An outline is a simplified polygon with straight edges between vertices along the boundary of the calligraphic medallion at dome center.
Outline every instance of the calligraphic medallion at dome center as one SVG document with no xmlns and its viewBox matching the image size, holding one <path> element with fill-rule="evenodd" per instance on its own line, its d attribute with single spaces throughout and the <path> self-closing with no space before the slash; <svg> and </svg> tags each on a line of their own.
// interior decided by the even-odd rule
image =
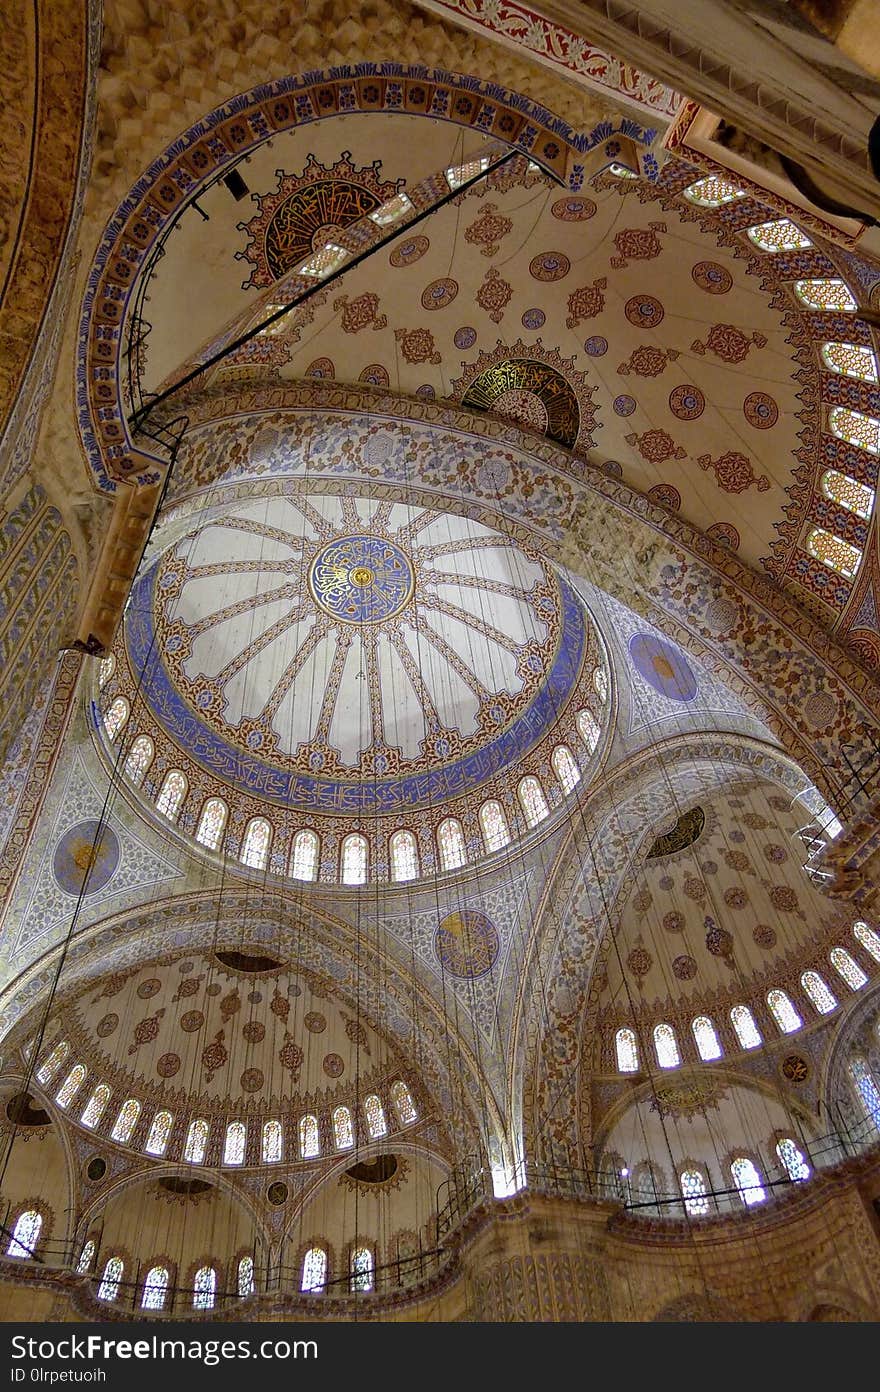
<svg viewBox="0 0 880 1392">
<path fill-rule="evenodd" d="M 317 605 L 334 619 L 357 624 L 375 623 L 396 617 L 408 604 L 413 593 L 415 577 L 412 563 L 400 548 L 385 539 L 367 535 L 354 535 L 335 539 L 323 548 L 313 560 L 309 573 L 309 588 Z"/>
</svg>

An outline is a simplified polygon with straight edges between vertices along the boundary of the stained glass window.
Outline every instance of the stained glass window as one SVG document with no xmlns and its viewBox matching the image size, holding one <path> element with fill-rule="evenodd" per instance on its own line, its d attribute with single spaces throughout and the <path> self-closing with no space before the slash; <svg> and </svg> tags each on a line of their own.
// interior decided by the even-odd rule
<svg viewBox="0 0 880 1392">
<path fill-rule="evenodd" d="M 509 844 L 510 836 L 506 818 L 501 804 L 495 800 L 490 800 L 482 804 L 479 813 L 479 817 L 485 848 L 490 853 L 498 850 Z"/>
<path fill-rule="evenodd" d="M 350 1291 L 355 1292 L 368 1292 L 373 1290 L 374 1280 L 374 1263 L 371 1249 L 364 1247 L 359 1247 L 352 1251 L 350 1263 Z"/>
<path fill-rule="evenodd" d="M 749 228 L 747 235 L 754 244 L 763 250 L 770 252 L 781 252 L 806 248 L 812 245 L 810 241 L 790 219 L 780 219 L 766 222 Z"/>
<path fill-rule="evenodd" d="M 634 1031 L 629 1028 L 621 1028 L 615 1034 L 615 1044 L 618 1070 L 622 1072 L 637 1072 L 639 1068 L 637 1039 Z"/>
<path fill-rule="evenodd" d="M 365 883 L 367 875 L 368 851 L 366 839 L 358 833 L 353 833 L 348 835 L 343 839 L 341 853 L 341 877 L 344 884 L 356 885 Z"/>
<path fill-rule="evenodd" d="M 761 1046 L 762 1038 L 750 1009 L 744 1005 L 737 1005 L 730 1011 L 730 1018 L 740 1044 L 743 1048 L 749 1049 Z"/>
<path fill-rule="evenodd" d="M 634 180 L 639 177 L 636 173 L 620 163 L 614 162 L 609 165 L 608 170 L 611 175 L 617 178 L 630 180 Z"/>
<path fill-rule="evenodd" d="M 228 809 L 226 804 L 222 799 L 214 797 L 207 800 L 203 807 L 196 833 L 196 840 L 210 850 L 218 850 L 228 816 Z"/>
<path fill-rule="evenodd" d="M 736 1157 L 731 1164 L 731 1173 L 741 1198 L 746 1205 L 750 1206 L 764 1201 L 766 1194 L 758 1171 L 752 1160 L 747 1157 Z"/>
<path fill-rule="evenodd" d="M 314 253 L 298 267 L 298 273 L 324 279 L 340 266 L 347 258 L 349 253 L 337 243 L 327 242 L 322 248 Z"/>
<path fill-rule="evenodd" d="M 111 1133 L 111 1139 L 124 1144 L 130 1139 L 139 1118 L 141 1107 L 140 1103 L 135 1099 L 128 1099 L 121 1108 L 118 1114 Z"/>
<path fill-rule="evenodd" d="M 96 1240 L 89 1238 L 83 1246 L 77 1266 L 77 1274 L 85 1274 L 89 1272 L 93 1263 L 96 1251 Z"/>
<path fill-rule="evenodd" d="M 156 1113 L 151 1124 L 145 1147 L 147 1153 L 154 1156 L 161 1156 L 165 1154 L 173 1123 L 173 1114 L 166 1110 L 162 1110 Z"/>
<path fill-rule="evenodd" d="M 148 1272 L 144 1283 L 142 1301 L 142 1309 L 160 1310 L 164 1308 L 169 1278 L 169 1270 L 163 1266 L 154 1266 Z"/>
<path fill-rule="evenodd" d="M 811 1002 L 819 1013 L 825 1014 L 835 1009 L 838 1003 L 836 998 L 821 975 L 814 971 L 805 971 L 801 977 L 801 984 Z"/>
<path fill-rule="evenodd" d="M 712 1020 L 704 1015 L 696 1018 L 692 1021 L 692 1030 L 700 1057 L 704 1061 L 711 1061 L 722 1057 L 722 1049 Z"/>
<path fill-rule="evenodd" d="M 827 342 L 822 345 L 821 354 L 825 365 L 833 372 L 877 384 L 878 380 L 877 358 L 869 347 L 847 343 Z"/>
<path fill-rule="evenodd" d="M 453 818 L 448 818 L 441 822 L 437 830 L 437 838 L 441 864 L 443 869 L 449 870 L 459 868 L 465 864 L 466 858 L 466 850 L 464 834 L 460 820 Z"/>
<path fill-rule="evenodd" d="M 577 724 L 578 730 L 590 754 L 594 752 L 598 745 L 601 733 L 601 727 L 595 716 L 588 710 L 581 710 L 577 716 Z"/>
<path fill-rule="evenodd" d="M 857 940 L 876 961 L 880 962 L 880 936 L 863 921 L 856 921 L 853 926 L 853 932 Z"/>
<path fill-rule="evenodd" d="M 323 1289 L 326 1281 L 327 1269 L 327 1253 L 322 1247 L 314 1246 L 307 1250 L 303 1262 L 301 1281 L 301 1291 L 308 1293 L 316 1293 Z"/>
<path fill-rule="evenodd" d="M 541 786 L 537 778 L 530 776 L 521 780 L 518 787 L 518 795 L 528 827 L 533 828 L 549 815 L 549 808 Z"/>
<path fill-rule="evenodd" d="M 255 1283 L 254 1260 L 249 1254 L 240 1259 L 238 1264 L 237 1283 L 238 1295 L 242 1298 L 251 1297 L 255 1292 Z"/>
<path fill-rule="evenodd" d="M 854 546 L 822 528 L 814 527 L 808 534 L 806 548 L 808 552 L 823 564 L 834 570 L 848 579 L 852 579 L 855 575 L 861 560 L 862 552 Z"/>
<path fill-rule="evenodd" d="M 853 312 L 859 307 L 844 282 L 839 279 L 804 279 L 795 282 L 794 289 L 798 299 L 808 308 L 824 311 L 839 312 Z"/>
<path fill-rule="evenodd" d="M 272 829 L 268 820 L 264 818 L 254 818 L 248 823 L 242 845 L 240 860 L 246 865 L 257 870 L 263 870 L 267 865 L 272 836 Z"/>
<path fill-rule="evenodd" d="M 793 1139 L 789 1137 L 783 1137 L 776 1143 L 776 1153 L 791 1181 L 802 1181 L 810 1178 L 811 1168 L 803 1153 Z"/>
<path fill-rule="evenodd" d="M 146 735 L 139 735 L 134 741 L 126 758 L 125 769 L 126 776 L 137 786 L 141 784 L 154 756 L 154 747 L 152 739 Z"/>
<path fill-rule="evenodd" d="M 246 1143 L 246 1124 L 241 1121 L 231 1121 L 227 1127 L 224 1148 L 223 1163 L 230 1165 L 239 1165 L 243 1163 L 245 1157 Z"/>
<path fill-rule="evenodd" d="M 593 682 L 594 688 L 600 700 L 604 704 L 607 702 L 608 694 L 608 678 L 605 669 L 598 665 L 593 672 Z"/>
<path fill-rule="evenodd" d="M 314 1114 L 301 1117 L 299 1125 L 300 1151 L 302 1158 L 314 1158 L 320 1154 L 320 1142 L 318 1122 Z"/>
<path fill-rule="evenodd" d="M 177 819 L 187 791 L 187 780 L 184 774 L 178 770 L 170 770 L 164 780 L 156 804 L 157 811 L 174 823 Z"/>
<path fill-rule="evenodd" d="M 44 1085 L 48 1083 L 66 1058 L 69 1053 L 70 1047 L 68 1041 L 59 1041 L 38 1070 L 36 1075 L 38 1082 Z"/>
<path fill-rule="evenodd" d="M 419 859 L 416 839 L 411 831 L 401 830 L 394 833 L 390 839 L 390 851 L 392 875 L 392 879 L 397 882 L 409 881 L 418 877 L 419 873 Z"/>
<path fill-rule="evenodd" d="M 216 1272 L 213 1267 L 207 1266 L 199 1269 L 195 1274 L 193 1286 L 193 1308 L 207 1310 L 214 1308 L 216 1291 Z"/>
<path fill-rule="evenodd" d="M 665 1022 L 656 1025 L 653 1032 L 655 1051 L 659 1066 L 663 1068 L 674 1068 L 680 1065 L 680 1057 L 674 1031 L 671 1025 Z"/>
<path fill-rule="evenodd" d="M 107 736 L 110 741 L 114 741 L 126 724 L 129 714 L 129 704 L 126 698 L 120 696 L 114 699 L 104 717 L 104 725 Z"/>
<path fill-rule="evenodd" d="M 374 1094 L 369 1094 L 364 1101 L 364 1108 L 367 1124 L 367 1128 L 370 1139 L 379 1139 L 387 1134 L 387 1123 L 383 1106 L 380 1098 Z"/>
<path fill-rule="evenodd" d="M 191 1163 L 202 1163 L 205 1156 L 209 1134 L 209 1124 L 207 1120 L 199 1118 L 192 1121 L 188 1129 L 183 1155 L 184 1160 Z"/>
<path fill-rule="evenodd" d="M 414 207 L 407 194 L 402 192 L 396 195 L 369 214 L 370 219 L 375 222 L 377 226 L 383 227 L 391 225 L 405 216 L 415 211 Z"/>
<path fill-rule="evenodd" d="M 354 1145 L 354 1138 L 350 1110 L 345 1106 L 339 1106 L 332 1112 L 332 1122 L 335 1145 L 339 1149 L 348 1149 Z"/>
<path fill-rule="evenodd" d="M 709 1212 L 709 1199 L 703 1174 L 698 1169 L 688 1168 L 681 1172 L 680 1177 L 681 1190 L 685 1201 L 685 1209 L 690 1216 L 703 1216 Z"/>
<path fill-rule="evenodd" d="M 263 1163 L 276 1163 L 281 1161 L 283 1157 L 283 1128 L 281 1122 L 275 1118 L 267 1121 L 263 1124 L 261 1150 Z"/>
<path fill-rule="evenodd" d="M 710 207 L 718 207 L 733 201 L 737 198 L 744 196 L 744 191 L 738 188 L 735 184 L 716 175 L 712 175 L 697 181 L 684 190 L 684 196 L 690 201 L 697 205 Z"/>
<path fill-rule="evenodd" d="M 110 1087 L 102 1083 L 95 1088 L 84 1109 L 80 1119 L 82 1125 L 90 1129 L 97 1126 L 105 1110 L 111 1095 Z"/>
<path fill-rule="evenodd" d="M 317 876 L 320 843 L 318 835 L 312 830 L 306 829 L 298 832 L 294 838 L 291 867 L 291 875 L 295 878 L 305 881 L 314 881 Z"/>
<path fill-rule="evenodd" d="M 862 483 L 836 470 L 828 470 L 822 475 L 821 488 L 824 495 L 837 504 L 865 519 L 869 518 L 873 508 L 875 496 L 874 490 Z"/>
<path fill-rule="evenodd" d="M 32 1208 L 21 1213 L 16 1221 L 6 1253 L 9 1257 L 28 1259 L 34 1256 L 42 1227 L 43 1220 L 41 1214 Z"/>
<path fill-rule="evenodd" d="M 789 1033 L 800 1028 L 803 1023 L 788 995 L 783 991 L 777 988 L 769 992 L 767 996 L 767 1003 L 779 1027 L 783 1033 Z"/>
<path fill-rule="evenodd" d="M 124 1272 L 124 1263 L 120 1257 L 110 1257 L 106 1263 L 96 1296 L 101 1301 L 112 1302 L 117 1299 Z"/>
<path fill-rule="evenodd" d="M 391 1084 L 390 1093 L 390 1098 L 402 1127 L 417 1121 L 417 1111 L 410 1092 L 405 1082 L 398 1080 Z"/>
<path fill-rule="evenodd" d="M 562 788 L 564 795 L 570 793 L 580 780 L 581 775 L 579 767 L 571 752 L 567 746 L 561 745 L 554 749 L 551 759 L 552 765 Z"/>
<path fill-rule="evenodd" d="M 98 682 L 99 690 L 103 688 L 113 675 L 116 665 L 116 659 L 114 655 L 110 654 L 102 659 L 99 664 L 98 675 Z"/>
<path fill-rule="evenodd" d="M 454 190 L 488 168 L 490 161 L 488 156 L 482 156 L 455 167 L 448 168 L 445 172 L 448 184 Z"/>
<path fill-rule="evenodd" d="M 828 414 L 828 422 L 832 434 L 847 442 L 874 454 L 880 453 L 880 420 L 841 406 L 836 406 L 831 408 Z"/>
<path fill-rule="evenodd" d="M 868 1119 L 872 1121 L 876 1129 L 880 1130 L 880 1092 L 865 1060 L 860 1057 L 855 1057 L 849 1062 L 848 1069 Z"/>
<path fill-rule="evenodd" d="M 851 989 L 857 990 L 866 984 L 868 979 L 866 974 L 849 953 L 844 948 L 837 946 L 829 953 L 831 964 Z"/>
<path fill-rule="evenodd" d="M 87 1070 L 83 1064 L 77 1064 L 70 1071 L 55 1098 L 57 1104 L 63 1108 L 67 1108 L 85 1079 Z"/>
</svg>

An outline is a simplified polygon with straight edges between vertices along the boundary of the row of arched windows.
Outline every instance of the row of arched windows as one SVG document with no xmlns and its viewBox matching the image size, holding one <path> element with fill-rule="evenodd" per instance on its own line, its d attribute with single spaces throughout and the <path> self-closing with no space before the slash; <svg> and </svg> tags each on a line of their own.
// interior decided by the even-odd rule
<svg viewBox="0 0 880 1392">
<path fill-rule="evenodd" d="M 674 1068 L 680 1066 L 681 1058 L 675 1030 L 668 1022 L 661 1022 L 654 1026 L 652 1037 L 657 1064 L 662 1068 Z M 698 1053 L 703 1062 L 721 1058 L 723 1052 L 713 1020 L 702 1014 L 692 1020 L 691 1027 Z M 839 1003 L 822 975 L 814 970 L 804 971 L 800 979 L 804 991 L 818 1013 L 824 1015 L 835 1009 Z M 772 989 L 767 996 L 767 1004 L 782 1033 L 790 1033 L 802 1027 L 803 1020 L 787 993 L 780 989 Z M 741 1047 L 746 1050 L 759 1047 L 764 1041 L 750 1008 L 736 1004 L 730 1012 L 730 1019 Z M 835 946 L 829 953 L 830 964 L 850 989 L 859 990 L 869 978 L 849 952 L 841 946 Z M 633 1028 L 623 1027 L 615 1033 L 617 1068 L 622 1072 L 638 1072 L 640 1067 L 638 1041 Z M 871 956 L 880 963 L 880 936 L 863 921 L 853 924 L 853 934 Z"/>
</svg>

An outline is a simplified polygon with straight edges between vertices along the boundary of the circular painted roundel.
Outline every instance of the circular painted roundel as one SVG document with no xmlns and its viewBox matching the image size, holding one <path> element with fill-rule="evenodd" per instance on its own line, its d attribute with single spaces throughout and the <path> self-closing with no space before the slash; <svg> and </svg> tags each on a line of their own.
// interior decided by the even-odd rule
<svg viewBox="0 0 880 1392">
<path fill-rule="evenodd" d="M 497 958 L 499 949 L 499 938 L 497 930 L 491 920 L 483 913 L 476 910 L 467 909 L 450 913 L 440 921 L 435 936 L 435 951 L 442 966 L 452 975 L 465 978 L 477 978 L 490 971 Z"/>
<path fill-rule="evenodd" d="M 98 821 L 90 820 L 76 824 L 63 835 L 56 846 L 53 861 L 54 875 L 61 889 L 71 895 L 92 894 L 104 888 L 119 865 L 120 849 L 118 840 L 112 829 L 105 825 L 99 829 Z"/>
<path fill-rule="evenodd" d="M 407 606 L 414 588 L 414 574 L 412 564 L 401 549 L 387 540 L 370 535 L 354 535 L 335 539 L 323 548 L 314 559 L 309 574 L 309 587 L 317 605 L 335 619 L 358 624 L 377 622 L 395 617 Z"/>
<path fill-rule="evenodd" d="M 629 642 L 630 657 L 637 671 L 657 692 L 669 699 L 686 702 L 693 700 L 697 693 L 697 682 L 692 670 L 682 654 L 671 644 L 650 634 L 636 634 Z"/>
</svg>

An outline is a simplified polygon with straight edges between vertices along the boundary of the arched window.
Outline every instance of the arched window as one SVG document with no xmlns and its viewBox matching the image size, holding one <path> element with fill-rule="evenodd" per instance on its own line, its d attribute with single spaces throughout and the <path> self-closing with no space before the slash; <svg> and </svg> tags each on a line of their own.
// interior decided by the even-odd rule
<svg viewBox="0 0 880 1392">
<path fill-rule="evenodd" d="M 358 833 L 351 833 L 343 839 L 341 850 L 341 879 L 344 884 L 353 885 L 359 885 L 365 883 L 367 878 L 368 850 L 366 838 Z"/>
<path fill-rule="evenodd" d="M 366 1118 L 368 1135 L 370 1139 L 380 1139 L 386 1135 L 388 1129 L 384 1109 L 380 1098 L 374 1094 L 369 1094 L 364 1101 L 364 1109 Z"/>
<path fill-rule="evenodd" d="M 37 1072 L 36 1076 L 39 1083 L 44 1085 L 48 1083 L 67 1057 L 71 1048 L 67 1041 L 60 1041 L 54 1047 Z"/>
<path fill-rule="evenodd" d="M 151 1124 L 145 1147 L 146 1153 L 157 1157 L 164 1155 L 169 1139 L 173 1122 L 173 1114 L 165 1109 L 156 1113 Z"/>
<path fill-rule="evenodd" d="M 57 1104 L 63 1108 L 67 1108 L 85 1079 L 87 1070 L 83 1064 L 77 1064 L 70 1071 L 55 1098 Z"/>
<path fill-rule="evenodd" d="M 854 577 L 858 569 L 862 555 L 861 550 L 823 528 L 813 527 L 808 534 L 806 541 L 806 548 L 809 554 L 831 569 L 849 579 Z"/>
<path fill-rule="evenodd" d="M 182 1158 L 189 1163 L 202 1163 L 205 1156 L 209 1134 L 209 1125 L 207 1120 L 199 1118 L 192 1121 L 188 1130 Z"/>
<path fill-rule="evenodd" d="M 83 1246 L 77 1266 L 77 1274 L 87 1274 L 91 1269 L 96 1253 L 96 1241 L 90 1237 Z"/>
<path fill-rule="evenodd" d="M 214 1308 L 216 1292 L 216 1270 L 210 1266 L 201 1267 L 195 1274 L 193 1289 L 193 1309 L 209 1310 Z"/>
<path fill-rule="evenodd" d="M 855 411 L 847 407 L 836 406 L 831 408 L 828 415 L 829 427 L 833 435 L 857 447 L 874 454 L 880 453 L 880 422 L 875 418 Z"/>
<path fill-rule="evenodd" d="M 700 1057 L 704 1061 L 716 1060 L 722 1056 L 722 1049 L 712 1020 L 704 1015 L 696 1018 L 692 1021 L 692 1030 Z"/>
<path fill-rule="evenodd" d="M 42 1215 L 36 1209 L 28 1209 L 20 1214 L 16 1221 L 6 1253 L 8 1257 L 31 1259 L 35 1254 L 43 1223 Z"/>
<path fill-rule="evenodd" d="M 680 1066 L 680 1057 L 674 1030 L 668 1023 L 662 1022 L 655 1026 L 653 1032 L 654 1044 L 658 1065 L 663 1068 L 674 1068 Z"/>
<path fill-rule="evenodd" d="M 506 846 L 511 841 L 506 818 L 501 804 L 496 800 L 492 799 L 483 803 L 479 811 L 479 819 L 485 848 L 488 853 L 494 852 Z"/>
<path fill-rule="evenodd" d="M 466 851 L 465 840 L 462 826 L 459 820 L 455 818 L 447 818 L 441 822 L 437 830 L 437 840 L 441 865 L 444 870 L 458 869 L 466 863 Z"/>
<path fill-rule="evenodd" d="M 593 672 L 593 682 L 594 688 L 600 700 L 604 704 L 607 702 L 608 694 L 608 677 L 605 669 L 601 666 L 597 666 Z"/>
<path fill-rule="evenodd" d="M 863 921 L 856 921 L 853 926 L 853 933 L 857 940 L 873 959 L 880 962 L 880 936 Z"/>
<path fill-rule="evenodd" d="M 777 1155 L 790 1180 L 795 1181 L 802 1181 L 808 1179 L 811 1173 L 811 1168 L 803 1153 L 793 1138 L 783 1137 L 778 1140 L 775 1147 Z"/>
<path fill-rule="evenodd" d="M 112 743 L 123 729 L 128 719 L 130 710 L 129 703 L 126 698 L 120 696 L 114 699 L 104 716 L 104 724 L 107 737 Z"/>
<path fill-rule="evenodd" d="M 871 348 L 861 345 L 836 342 L 827 342 L 822 345 L 821 354 L 824 364 L 833 372 L 876 384 L 878 380 L 877 361 Z"/>
<path fill-rule="evenodd" d="M 873 489 L 836 470 L 828 470 L 822 475 L 821 488 L 825 496 L 835 503 L 864 519 L 869 518 L 874 506 L 875 494 Z"/>
<path fill-rule="evenodd" d="M 118 1114 L 111 1133 L 111 1139 L 121 1143 L 126 1143 L 130 1138 L 136 1126 L 141 1110 L 141 1103 L 135 1099 L 128 1099 L 121 1108 Z"/>
<path fill-rule="evenodd" d="M 267 819 L 258 817 L 251 819 L 246 829 L 242 845 L 240 857 L 241 862 L 251 868 L 262 870 L 266 868 L 268 860 L 272 837 L 272 830 L 271 825 Z"/>
<path fill-rule="evenodd" d="M 830 961 L 837 972 L 852 990 L 857 990 L 866 984 L 868 979 L 866 974 L 849 953 L 843 947 L 837 946 L 830 951 Z"/>
<path fill-rule="evenodd" d="M 880 1092 L 864 1058 L 857 1056 L 851 1060 L 848 1066 L 848 1070 L 867 1117 L 880 1132 Z"/>
<path fill-rule="evenodd" d="M 744 191 L 738 188 L 735 184 L 718 176 L 711 175 L 697 181 L 684 190 L 684 196 L 691 202 L 699 206 L 718 207 L 744 196 Z"/>
<path fill-rule="evenodd" d="M 549 815 L 549 808 L 539 781 L 534 776 L 529 776 L 522 779 L 518 786 L 518 796 L 528 827 L 533 828 Z"/>
<path fill-rule="evenodd" d="M 687 1168 L 680 1173 L 680 1181 L 681 1191 L 685 1201 L 685 1208 L 687 1213 L 692 1216 L 703 1216 L 709 1212 L 709 1199 L 703 1174 L 695 1168 Z"/>
<path fill-rule="evenodd" d="M 767 996 L 767 1003 L 782 1033 L 790 1033 L 800 1028 L 803 1022 L 787 994 L 778 988 L 769 992 Z"/>
<path fill-rule="evenodd" d="M 228 816 L 228 809 L 226 803 L 222 799 L 214 797 L 207 800 L 203 807 L 198 826 L 195 840 L 210 850 L 217 850 L 220 845 Z"/>
<path fill-rule="evenodd" d="M 99 689 L 103 689 L 114 673 L 116 665 L 116 658 L 112 653 L 101 659 L 98 670 L 98 683 Z"/>
<path fill-rule="evenodd" d="M 858 308 L 857 303 L 843 281 L 835 278 L 826 279 L 802 279 L 794 283 L 795 295 L 808 308 L 824 311 L 853 313 Z"/>
<path fill-rule="evenodd" d="M 826 1014 L 836 1008 L 838 1002 L 823 978 L 816 971 L 805 971 L 801 977 L 801 984 L 811 1002 L 819 1013 Z"/>
<path fill-rule="evenodd" d="M 283 1130 L 281 1122 L 275 1119 L 264 1122 L 262 1130 L 261 1151 L 263 1163 L 277 1163 L 283 1159 Z"/>
<path fill-rule="evenodd" d="M 97 1293 L 97 1298 L 102 1301 L 113 1302 L 118 1298 L 119 1289 L 124 1273 L 124 1263 L 120 1257 L 115 1256 L 109 1258 L 105 1265 L 102 1277 Z"/>
<path fill-rule="evenodd" d="M 239 1165 L 243 1163 L 245 1157 L 246 1143 L 246 1126 L 244 1122 L 236 1120 L 229 1123 L 226 1130 L 224 1148 L 223 1163 L 230 1165 Z"/>
<path fill-rule="evenodd" d="M 313 1115 L 305 1115 L 300 1119 L 299 1128 L 300 1150 L 301 1155 L 304 1159 L 317 1157 L 320 1152 L 320 1138 L 317 1118 Z"/>
<path fill-rule="evenodd" d="M 741 1198 L 747 1207 L 764 1201 L 766 1194 L 758 1171 L 751 1158 L 739 1156 L 733 1159 L 731 1163 L 731 1173 Z"/>
<path fill-rule="evenodd" d="M 416 839 L 412 832 L 405 830 L 399 830 L 392 835 L 389 842 L 392 878 L 396 883 L 416 879 L 419 874 L 419 859 Z"/>
<path fill-rule="evenodd" d="M 332 1113 L 332 1120 L 334 1139 L 337 1149 L 348 1149 L 354 1145 L 354 1138 L 350 1110 L 345 1106 L 337 1106 Z"/>
<path fill-rule="evenodd" d="M 169 1279 L 169 1270 L 164 1266 L 158 1265 L 153 1267 L 148 1271 L 143 1288 L 142 1309 L 160 1310 L 164 1308 Z"/>
<path fill-rule="evenodd" d="M 393 1082 L 389 1091 L 390 1098 L 401 1125 L 405 1126 L 411 1124 L 417 1120 L 417 1111 L 409 1089 L 401 1079 Z"/>
<path fill-rule="evenodd" d="M 770 252 L 781 252 L 807 248 L 813 244 L 790 219 L 780 219 L 766 222 L 749 228 L 747 234 L 751 241 L 762 250 Z"/>
<path fill-rule="evenodd" d="M 175 769 L 169 771 L 165 777 L 158 797 L 156 801 L 156 810 L 172 822 L 176 822 L 186 795 L 188 786 L 186 776 L 180 771 Z"/>
<path fill-rule="evenodd" d="M 314 881 L 317 876 L 319 858 L 320 842 L 317 833 L 309 829 L 305 829 L 298 832 L 294 838 L 292 851 L 291 872 L 292 877 L 305 881 Z"/>
<path fill-rule="evenodd" d="M 239 1298 L 247 1298 L 255 1294 L 255 1283 L 254 1260 L 249 1254 L 239 1260 L 237 1272 L 237 1289 Z"/>
<path fill-rule="evenodd" d="M 625 1027 L 617 1030 L 615 1037 L 615 1045 L 618 1070 L 622 1072 L 637 1072 L 639 1067 L 637 1039 L 635 1033 L 632 1029 Z"/>
<path fill-rule="evenodd" d="M 584 709 L 577 714 L 576 721 L 578 730 L 590 756 L 594 753 L 598 745 L 601 734 L 601 727 L 595 716 L 588 710 Z"/>
<path fill-rule="evenodd" d="M 350 1262 L 350 1291 L 355 1292 L 368 1292 L 373 1290 L 374 1284 L 374 1263 L 372 1251 L 366 1247 L 358 1247 L 352 1251 Z"/>
<path fill-rule="evenodd" d="M 146 735 L 139 735 L 132 744 L 125 762 L 125 774 L 135 786 L 140 786 L 154 758 L 154 747 L 152 739 Z"/>
<path fill-rule="evenodd" d="M 581 777 L 580 769 L 570 750 L 564 744 L 555 748 L 551 757 L 551 762 L 564 794 L 568 794 L 575 788 Z"/>
<path fill-rule="evenodd" d="M 744 1049 L 750 1049 L 758 1047 L 762 1044 L 762 1037 L 757 1027 L 752 1013 L 746 1005 L 737 1005 L 730 1011 L 730 1018 L 740 1044 Z"/>
<path fill-rule="evenodd" d="M 327 1271 L 327 1254 L 324 1248 L 316 1245 L 307 1250 L 304 1257 L 301 1276 L 301 1291 L 307 1293 L 316 1293 L 323 1290 L 326 1281 Z"/>
<path fill-rule="evenodd" d="M 111 1088 L 102 1082 L 93 1091 L 80 1118 L 81 1124 L 90 1129 L 96 1128 L 105 1110 L 111 1095 Z"/>
</svg>

